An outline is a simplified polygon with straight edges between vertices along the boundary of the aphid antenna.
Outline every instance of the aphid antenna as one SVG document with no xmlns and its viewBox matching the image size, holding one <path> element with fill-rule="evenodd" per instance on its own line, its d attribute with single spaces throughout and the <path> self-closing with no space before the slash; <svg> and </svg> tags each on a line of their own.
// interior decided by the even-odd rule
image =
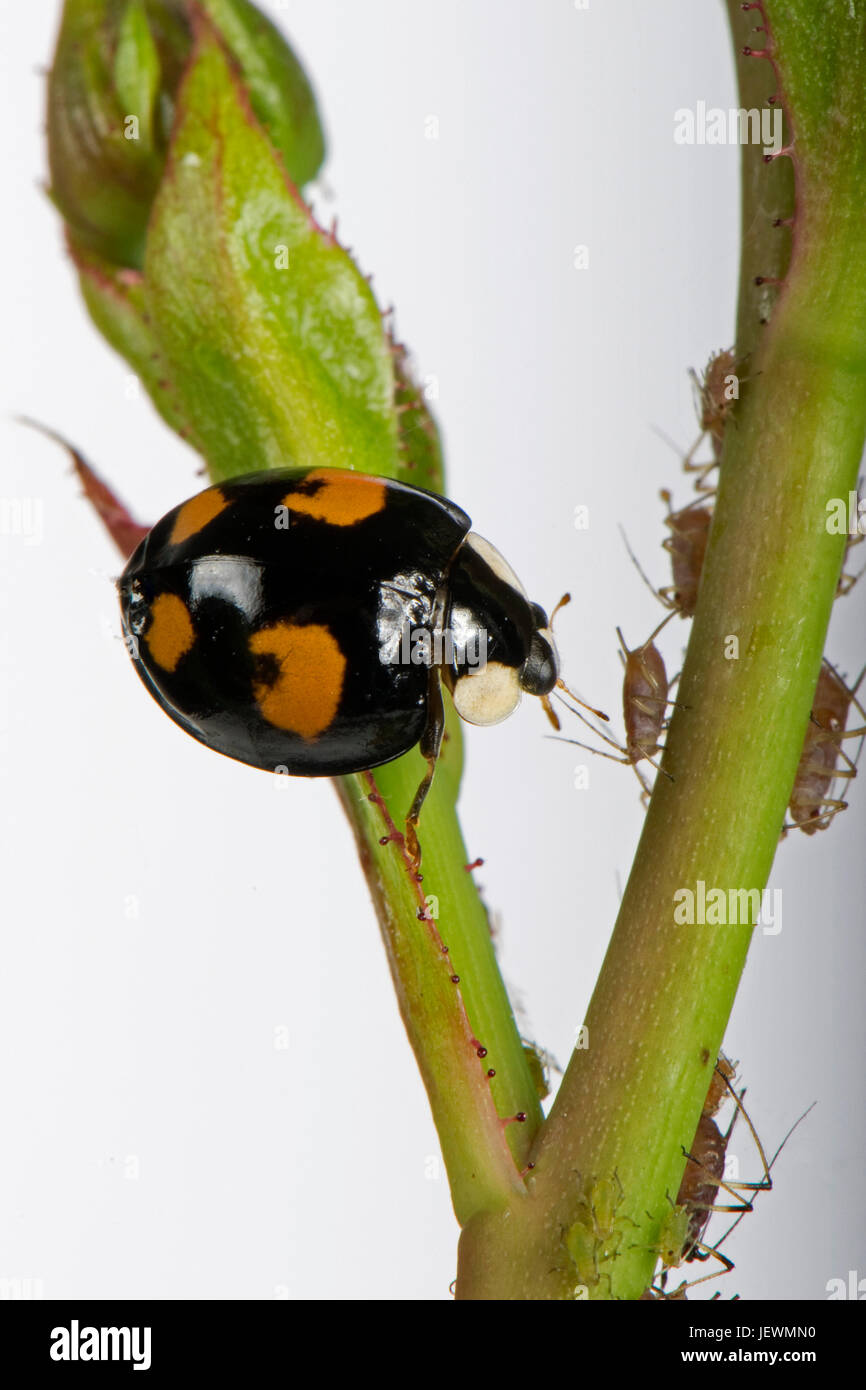
<svg viewBox="0 0 866 1390">
<path fill-rule="evenodd" d="M 680 445 L 658 425 L 651 424 L 650 428 L 654 434 L 662 440 L 679 458 L 688 457 L 699 445 L 704 434 L 701 434 L 695 444 L 692 445 L 689 453 L 685 454 Z"/>
<path fill-rule="evenodd" d="M 661 597 L 660 592 L 652 584 L 639 562 L 630 545 L 625 531 L 620 523 L 619 529 L 629 556 L 647 588 L 653 595 L 657 601 L 662 602 L 666 607 L 671 605 L 665 602 Z"/>
<path fill-rule="evenodd" d="M 624 639 L 621 628 L 618 625 L 615 629 L 621 646 L 621 654 L 629 655 L 635 652 L 643 651 L 650 646 L 658 635 L 671 620 L 675 616 L 676 610 L 672 609 L 647 638 L 634 649 L 630 649 Z"/>
</svg>

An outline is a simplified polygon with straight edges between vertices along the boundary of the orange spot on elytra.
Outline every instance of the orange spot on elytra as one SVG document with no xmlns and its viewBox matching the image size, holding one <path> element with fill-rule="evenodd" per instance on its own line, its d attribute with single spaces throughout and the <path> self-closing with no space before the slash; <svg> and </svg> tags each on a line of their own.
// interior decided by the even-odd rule
<svg viewBox="0 0 866 1390">
<path fill-rule="evenodd" d="M 150 622 L 144 638 L 153 661 L 164 670 L 174 672 L 181 658 L 192 646 L 195 640 L 195 631 L 186 605 L 176 594 L 162 593 L 155 598 L 150 608 Z"/>
<path fill-rule="evenodd" d="M 337 641 L 326 626 L 313 624 L 302 627 L 283 622 L 260 630 L 251 636 L 249 646 L 254 655 L 274 658 L 278 666 L 274 679 L 258 679 L 253 682 L 254 695 L 264 718 L 274 726 L 297 734 L 306 739 L 314 739 L 332 723 L 339 704 L 347 663 Z"/>
<path fill-rule="evenodd" d="M 228 501 L 218 488 L 209 488 L 183 504 L 177 511 L 169 540 L 169 544 L 176 545 L 188 539 L 202 529 L 228 506 Z"/>
<path fill-rule="evenodd" d="M 292 510 L 338 526 L 349 526 L 366 519 L 384 508 L 386 497 L 386 485 L 383 480 L 362 474 L 344 473 L 328 469 L 314 469 L 303 480 L 304 487 L 310 483 L 319 484 L 313 492 L 289 492 L 284 499 L 284 504 Z"/>
</svg>

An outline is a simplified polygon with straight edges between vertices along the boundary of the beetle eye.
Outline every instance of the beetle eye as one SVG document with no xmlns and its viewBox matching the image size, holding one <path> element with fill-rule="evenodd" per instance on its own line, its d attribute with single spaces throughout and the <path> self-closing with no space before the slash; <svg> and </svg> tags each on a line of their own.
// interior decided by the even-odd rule
<svg viewBox="0 0 866 1390">
<path fill-rule="evenodd" d="M 538 696 L 545 696 L 554 688 L 559 676 L 559 663 L 555 645 L 548 629 L 533 632 L 530 648 L 530 653 L 520 673 L 520 686 L 528 693 Z"/>
</svg>

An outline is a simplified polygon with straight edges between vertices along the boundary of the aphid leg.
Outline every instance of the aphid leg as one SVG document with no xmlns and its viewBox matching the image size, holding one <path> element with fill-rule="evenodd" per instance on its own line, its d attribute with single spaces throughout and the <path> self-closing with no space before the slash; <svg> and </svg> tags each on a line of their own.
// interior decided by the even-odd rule
<svg viewBox="0 0 866 1390">
<path fill-rule="evenodd" d="M 809 1114 L 817 1102 L 813 1102 L 793 1124 L 786 1133 L 766 1167 L 768 1180 L 772 1169 L 785 1146 L 792 1135 L 802 1122 Z M 718 1247 L 729 1238 L 747 1212 L 743 1211 L 735 1219 L 712 1248 L 718 1253 Z M 766 1162 L 762 1146 L 759 1151 Z"/>
<path fill-rule="evenodd" d="M 715 1258 L 723 1267 L 692 1280 L 686 1281 L 678 1287 L 677 1293 L 681 1289 L 686 1289 L 710 1280 L 721 1277 L 728 1273 L 732 1272 L 735 1267 L 734 1262 L 715 1247 L 706 1245 L 702 1242 L 698 1242 L 697 1249 L 707 1252 L 695 1257 L 704 1260 Z"/>
<path fill-rule="evenodd" d="M 421 849 L 417 834 L 417 826 L 423 804 L 431 786 L 437 761 L 440 753 L 445 724 L 440 675 L 437 667 L 431 665 L 428 687 L 427 721 L 419 743 L 419 750 L 427 762 L 427 770 L 417 790 L 406 820 L 405 838 L 407 850 L 416 870 L 421 866 Z"/>
<path fill-rule="evenodd" d="M 836 596 L 848 595 L 866 570 L 866 566 L 864 566 L 854 574 L 850 574 L 845 571 L 844 567 L 853 548 L 866 540 L 866 534 L 860 532 L 855 536 L 849 537 L 846 547 L 843 562 L 843 568 L 837 585 Z"/>
<path fill-rule="evenodd" d="M 785 822 L 782 828 L 783 835 L 788 831 L 811 826 L 825 830 L 836 815 L 848 808 L 848 803 L 842 799 L 822 798 L 819 804 L 830 809 L 818 811 L 813 815 L 801 821 Z M 841 776 L 841 773 L 836 772 L 834 776 Z"/>
<path fill-rule="evenodd" d="M 675 780 L 672 775 L 668 772 L 651 756 L 647 752 L 643 752 L 642 757 L 653 766 L 656 771 L 667 778 L 671 783 Z M 632 764 L 637 772 L 637 765 L 634 761 Z"/>
<path fill-rule="evenodd" d="M 563 739 L 559 740 L 582 748 L 593 753 L 597 756 L 601 756 L 610 760 L 623 764 L 628 764 L 632 761 L 627 757 L 622 756 L 618 757 L 613 754 L 595 748 L 590 745 L 574 739 Z M 588 721 L 584 721 L 600 737 L 602 737 L 614 747 L 621 747 L 614 740 L 607 738 L 602 731 L 594 729 L 592 725 L 589 725 Z M 577 711 L 571 711 L 577 715 Z"/>
</svg>

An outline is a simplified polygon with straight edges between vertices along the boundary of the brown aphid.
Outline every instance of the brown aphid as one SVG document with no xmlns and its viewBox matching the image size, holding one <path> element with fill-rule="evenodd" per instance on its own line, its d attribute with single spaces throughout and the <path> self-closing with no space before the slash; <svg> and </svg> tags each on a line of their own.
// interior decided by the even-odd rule
<svg viewBox="0 0 866 1390">
<path fill-rule="evenodd" d="M 695 486 L 698 491 L 707 491 L 706 478 L 720 462 L 727 418 L 732 406 L 738 397 L 738 380 L 736 370 L 736 358 L 733 348 L 719 352 L 711 357 L 701 377 L 692 370 L 690 374 L 696 389 L 698 418 L 701 432 L 683 462 L 684 471 L 699 473 Z M 694 454 L 707 434 L 709 435 L 713 456 L 711 462 L 700 464 L 693 463 Z"/>
<path fill-rule="evenodd" d="M 827 827 L 835 814 L 848 804 L 843 800 L 830 795 L 834 779 L 853 779 L 856 775 L 856 765 L 842 747 L 842 739 L 866 736 L 866 726 L 845 730 L 852 704 L 866 720 L 866 714 L 855 695 L 864 676 L 862 672 L 853 688 L 849 688 L 833 666 L 824 658 L 819 676 L 803 747 L 789 802 L 789 810 L 793 824 L 782 829 L 797 828 L 810 835 Z"/>
<path fill-rule="evenodd" d="M 629 650 L 620 628 L 616 629 L 620 644 L 620 655 L 624 665 L 623 692 L 623 712 L 626 744 L 621 744 L 605 732 L 595 728 L 576 710 L 572 711 L 611 747 L 616 749 L 619 756 L 572 739 L 564 740 L 596 754 L 633 767 L 645 793 L 651 790 L 636 764 L 646 759 L 660 772 L 656 757 L 662 750 L 661 737 L 665 724 L 666 708 L 669 702 L 669 684 L 664 661 L 653 640 L 674 614 L 670 613 L 638 648 Z"/>
<path fill-rule="evenodd" d="M 675 1204 L 688 1212 L 687 1231 L 682 1250 L 682 1259 L 686 1262 L 709 1259 L 711 1253 L 720 1260 L 725 1260 L 717 1250 L 702 1243 L 703 1235 L 713 1211 L 744 1214 L 753 1209 L 753 1198 L 745 1196 L 772 1189 L 770 1170 L 762 1144 L 743 1104 L 744 1090 L 738 1095 L 732 1085 L 736 1069 L 724 1055 L 720 1053 L 708 1091 L 693 1142 L 687 1153 L 687 1162 Z M 724 1182 L 727 1148 L 737 1117 L 741 1112 L 745 1120 L 761 1159 L 765 1176 L 758 1182 Z M 722 1134 L 714 1117 L 727 1095 L 732 1096 L 736 1107 L 726 1133 Z M 736 1200 L 736 1205 L 717 1203 L 720 1188 Z"/>
<path fill-rule="evenodd" d="M 692 375 L 698 390 L 699 410 L 699 422 L 703 432 L 709 434 L 715 460 L 720 460 L 727 416 L 737 396 L 734 392 L 736 388 L 736 358 L 733 348 L 721 351 L 710 358 L 700 382 L 693 371 Z"/>
<path fill-rule="evenodd" d="M 623 689 L 623 712 L 626 737 L 626 750 L 629 761 L 636 765 L 642 758 L 652 762 L 655 755 L 661 751 L 660 739 L 664 726 L 669 687 L 665 665 L 654 639 L 669 620 L 670 614 L 638 648 L 629 650 L 619 626 L 617 630 L 624 666 Z"/>
<path fill-rule="evenodd" d="M 672 499 L 670 492 L 664 488 L 659 495 L 669 508 L 665 521 L 672 534 L 661 543 L 671 556 L 673 584 L 659 591 L 659 596 L 666 605 L 679 612 L 682 617 L 690 617 L 694 614 L 712 520 L 712 508 L 705 504 L 693 503 L 674 512 L 671 505 Z"/>
<path fill-rule="evenodd" d="M 687 1235 L 681 1257 L 686 1261 L 702 1257 L 699 1253 L 699 1244 L 716 1203 L 719 1187 L 724 1177 L 728 1135 L 723 1135 L 712 1116 L 704 1113 L 700 1118 L 677 1196 L 677 1205 L 686 1208 L 689 1214 Z"/>
<path fill-rule="evenodd" d="M 679 1286 L 678 1292 L 731 1271 L 734 1264 L 719 1248 L 745 1216 L 754 1210 L 754 1200 L 759 1192 L 773 1190 L 771 1171 L 791 1135 L 814 1106 L 814 1102 L 792 1125 L 768 1162 L 763 1146 L 743 1103 L 746 1090 L 737 1094 L 733 1087 L 734 1067 L 721 1053 L 704 1104 L 691 1151 L 686 1151 L 687 1161 L 677 1199 L 668 1222 L 666 1246 L 670 1248 L 673 1235 L 676 1249 L 662 1247 L 662 1289 L 668 1269 L 682 1262 L 716 1260 L 722 1268 Z M 727 1147 L 738 1114 L 743 1116 L 760 1157 L 764 1175 L 759 1182 L 724 1181 Z M 721 1237 L 711 1246 L 704 1243 L 702 1237 L 711 1215 L 717 1212 L 735 1214 L 735 1219 Z M 726 1093 L 730 1094 L 736 1106 L 728 1131 L 722 1135 L 713 1117 Z M 717 1198 L 720 1189 L 735 1199 L 735 1203 L 719 1204 Z"/>
</svg>

